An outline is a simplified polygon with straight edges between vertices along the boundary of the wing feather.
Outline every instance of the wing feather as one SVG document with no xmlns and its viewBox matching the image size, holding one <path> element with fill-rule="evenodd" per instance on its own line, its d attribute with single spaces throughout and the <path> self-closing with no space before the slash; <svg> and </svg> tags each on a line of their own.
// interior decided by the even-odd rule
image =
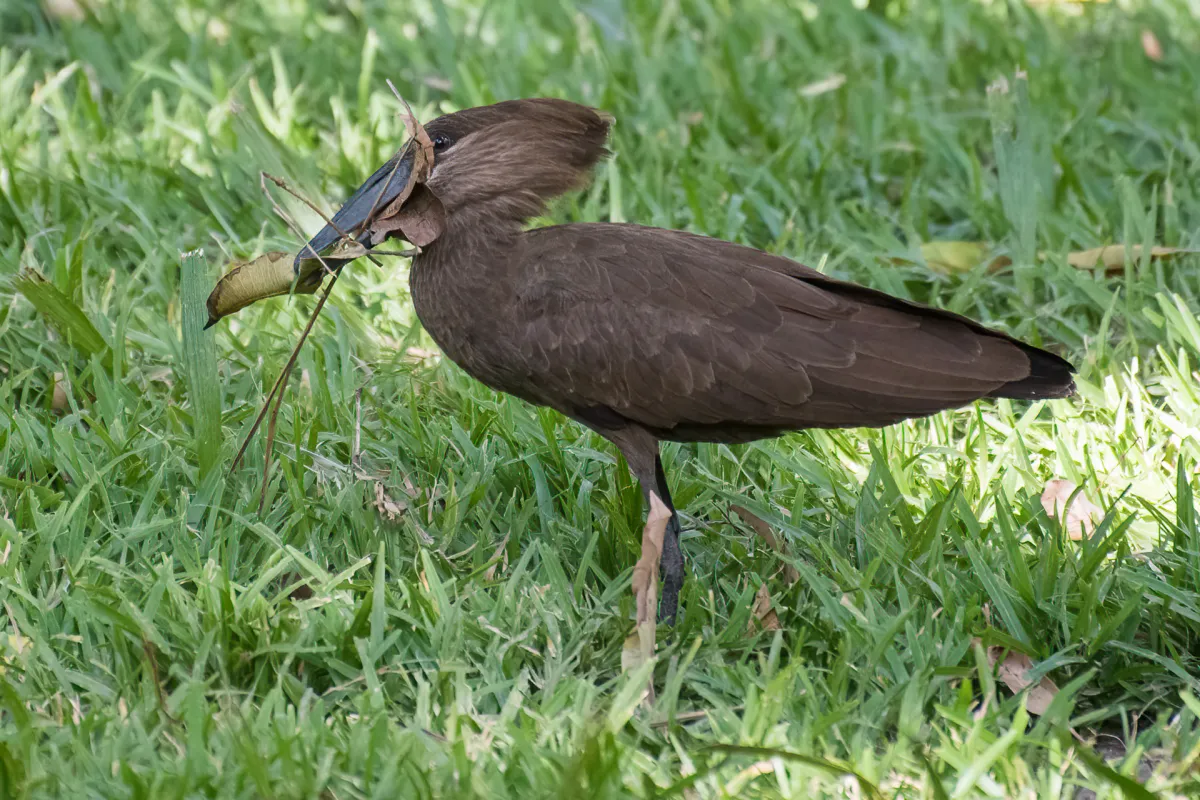
<svg viewBox="0 0 1200 800">
<path fill-rule="evenodd" d="M 515 378 L 509 390 L 582 418 L 586 409 L 603 408 L 669 438 L 752 438 L 787 429 L 885 424 L 968 403 L 1031 375 L 1028 347 L 957 315 L 896 299 L 870 289 L 837 281 L 782 257 L 691 234 L 630 225 L 586 224 L 538 229 L 524 235 L 525 256 L 515 320 L 519 361 L 508 370 Z"/>
</svg>

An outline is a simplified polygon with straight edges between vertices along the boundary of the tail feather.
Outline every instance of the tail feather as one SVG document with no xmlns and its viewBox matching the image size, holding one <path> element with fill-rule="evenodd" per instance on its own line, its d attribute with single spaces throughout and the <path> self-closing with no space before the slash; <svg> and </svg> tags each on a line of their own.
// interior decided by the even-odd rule
<svg viewBox="0 0 1200 800">
<path fill-rule="evenodd" d="M 1073 379 L 1074 367 L 1067 361 L 1058 356 L 1046 351 L 1014 340 L 1030 360 L 1031 369 L 1028 377 L 1007 383 L 990 393 L 989 397 L 1020 399 L 1047 399 L 1068 397 L 1074 394 L 1076 386 Z"/>
</svg>

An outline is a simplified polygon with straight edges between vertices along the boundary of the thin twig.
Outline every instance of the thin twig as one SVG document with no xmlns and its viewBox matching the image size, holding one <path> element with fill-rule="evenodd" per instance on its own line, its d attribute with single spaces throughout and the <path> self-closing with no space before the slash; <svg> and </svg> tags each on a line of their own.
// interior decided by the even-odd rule
<svg viewBox="0 0 1200 800">
<path fill-rule="evenodd" d="M 313 248 L 290 215 L 278 204 L 266 185 L 268 179 L 313 210 L 338 234 L 340 242 L 359 243 L 341 229 L 313 203 L 292 189 L 282 179 L 263 171 L 260 175 L 260 184 L 273 209 L 285 222 L 294 234 L 305 242 L 304 247 L 319 261 L 324 272 L 331 276 L 284 368 L 274 384 L 232 464 L 231 471 L 236 470 L 268 410 L 271 408 L 264 456 L 263 477 L 260 492 L 259 515 L 264 509 L 278 416 L 287 383 L 303 346 L 340 275 L 340 270 L 331 269 L 324 257 Z M 401 150 L 396 150 L 396 162 L 386 184 L 381 189 L 362 225 L 368 226 L 372 223 L 377 205 L 388 188 L 399 167 Z M 382 264 L 370 250 L 364 249 L 363 255 L 382 268 Z M 411 255 L 412 251 L 393 253 L 381 251 L 380 255 Z M 416 123 L 410 107 L 401 99 L 411 120 Z M 396 92 L 389 80 L 388 85 Z"/>
<path fill-rule="evenodd" d="M 409 104 L 407 102 L 400 94 L 390 79 L 385 79 L 386 83 L 398 101 L 402 104 L 409 119 L 414 123 L 414 127 L 416 127 L 416 119 Z"/>
<path fill-rule="evenodd" d="M 290 214 L 278 204 L 265 184 L 267 178 L 311 208 L 335 230 L 343 240 L 353 241 L 330 220 L 320 209 L 291 189 L 283 180 L 264 172 L 260 172 L 260 186 L 277 215 L 285 221 L 291 231 L 305 242 L 305 246 L 312 252 L 327 274 L 332 274 L 333 278 L 316 306 L 303 335 L 289 358 L 288 367 L 279 375 L 267 396 L 250 430 L 245 437 L 230 469 L 231 473 L 237 469 L 249 445 L 271 406 L 272 401 L 282 394 L 291 367 L 296 361 L 300 347 L 315 322 L 316 316 L 326 301 L 339 273 L 330 268 L 324 258 L 307 244 L 307 240 Z M 269 462 L 272 448 L 268 447 L 266 458 Z M 260 496 L 265 498 L 265 485 Z M 376 259 L 372 259 L 377 265 L 383 267 Z M 260 514 L 262 505 L 260 498 Z M 273 443 L 273 437 L 269 440 Z"/>
<path fill-rule="evenodd" d="M 295 221 L 280 206 L 266 189 L 266 185 L 262 182 L 264 178 L 269 180 L 274 184 L 309 207 L 333 229 L 340 240 L 356 244 L 353 237 L 337 226 L 330 218 L 325 216 L 325 212 L 321 210 L 307 198 L 289 186 L 287 181 L 268 173 L 259 173 L 259 184 L 263 186 L 263 191 L 271 202 L 271 205 L 275 207 L 275 212 L 282 217 L 294 234 L 304 237 Z M 326 272 L 331 272 L 328 265 L 318 252 L 313 249 L 306 238 L 303 246 L 316 257 Z M 376 258 L 372 257 L 370 250 L 364 254 L 373 261 L 376 266 L 383 267 Z M 371 217 L 367 217 L 367 221 L 370 222 Z"/>
<path fill-rule="evenodd" d="M 275 407 L 268 424 L 268 435 L 266 446 L 263 484 L 260 495 L 260 516 L 265 502 L 266 485 L 273 446 L 275 426 L 283 394 L 283 389 L 299 355 L 301 349 L 312 329 L 338 278 L 340 273 L 333 273 L 331 278 L 315 307 L 277 383 L 280 388 L 277 394 Z M 247 439 L 255 432 L 270 401 L 269 397 L 266 403 Z"/>
<path fill-rule="evenodd" d="M 396 251 L 380 250 L 376 248 L 366 250 L 365 256 L 375 255 L 392 256 L 406 258 L 412 258 L 419 254 L 421 250 L 415 249 Z"/>
<path fill-rule="evenodd" d="M 263 474 L 260 489 L 260 499 L 258 513 L 261 518 L 264 511 L 271 461 L 276 434 L 277 420 L 285 393 L 286 385 L 290 378 L 292 363 L 295 359 L 289 359 L 289 363 L 282 372 L 283 382 L 275 396 L 274 405 L 268 420 L 267 437 L 264 455 Z M 297 355 L 304 340 L 303 336 L 292 353 Z"/>
<path fill-rule="evenodd" d="M 231 472 L 235 471 L 243 458 L 249 444 L 269 409 L 271 401 L 280 387 L 284 380 L 285 373 L 281 373 L 277 378 L 250 430 L 244 439 L 242 444 L 232 463 L 230 470 Z"/>
</svg>

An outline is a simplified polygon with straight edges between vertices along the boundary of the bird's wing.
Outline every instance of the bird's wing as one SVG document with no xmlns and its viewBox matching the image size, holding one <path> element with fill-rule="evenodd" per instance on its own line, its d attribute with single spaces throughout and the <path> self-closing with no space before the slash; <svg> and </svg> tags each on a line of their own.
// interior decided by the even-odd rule
<svg viewBox="0 0 1200 800">
<path fill-rule="evenodd" d="M 681 232 L 627 225 L 587 224 L 537 229 L 526 234 L 514 342 L 526 395 L 585 420 L 615 414 L 668 436 L 673 430 L 698 439 L 722 426 L 766 431 L 810 427 L 882 425 L 964 404 L 1031 377 L 1031 348 L 956 315 L 910 303 L 856 285 L 839 282 L 790 260 L 745 247 Z"/>
</svg>

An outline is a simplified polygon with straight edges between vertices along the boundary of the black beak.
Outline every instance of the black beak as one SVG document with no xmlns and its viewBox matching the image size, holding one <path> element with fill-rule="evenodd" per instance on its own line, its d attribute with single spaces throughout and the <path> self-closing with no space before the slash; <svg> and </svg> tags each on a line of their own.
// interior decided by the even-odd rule
<svg viewBox="0 0 1200 800">
<path fill-rule="evenodd" d="M 403 150 L 377 170 L 342 206 L 332 218 L 332 225 L 327 225 L 307 243 L 294 260 L 294 270 L 298 275 L 320 267 L 315 254 L 320 254 L 330 268 L 337 269 L 354 259 L 327 258 L 341 238 L 341 231 L 369 249 L 378 243 L 370 240 L 369 223 L 397 197 L 408 183 L 414 166 L 414 143 L 410 142 Z"/>
</svg>

